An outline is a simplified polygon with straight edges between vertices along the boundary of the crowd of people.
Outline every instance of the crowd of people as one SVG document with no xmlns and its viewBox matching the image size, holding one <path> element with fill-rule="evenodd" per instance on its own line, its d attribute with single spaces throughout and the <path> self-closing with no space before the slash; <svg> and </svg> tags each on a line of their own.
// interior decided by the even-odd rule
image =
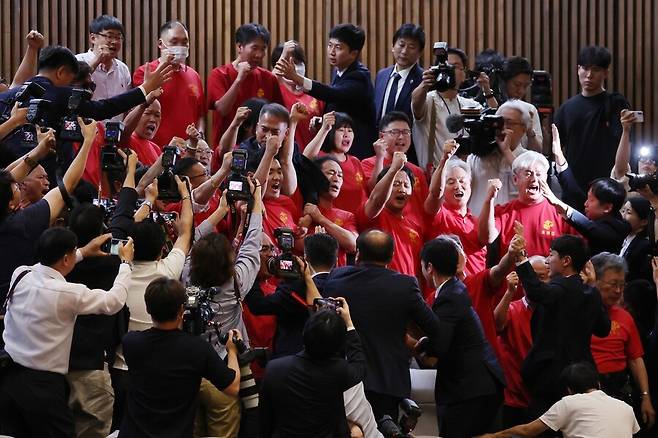
<svg viewBox="0 0 658 438">
<path fill-rule="evenodd" d="M 558 107 L 552 124 L 543 124 L 537 107 L 525 101 L 535 73 L 529 60 L 488 50 L 477 56 L 473 71 L 463 49 L 435 44 L 436 60 L 420 62 L 427 36 L 418 24 L 402 24 L 391 37 L 391 65 L 373 75 L 359 59 L 367 34 L 355 24 L 338 24 L 329 31 L 326 55 L 332 69 L 331 84 L 308 78 L 303 45 L 291 39 L 274 46 L 267 28 L 254 22 L 235 30 L 235 59 L 210 71 L 206 84 L 187 60 L 191 43 L 188 29 L 180 20 L 163 23 L 157 36 L 160 56 L 131 70 L 118 58 L 127 35 L 118 18 L 103 14 L 89 24 L 89 51 L 77 55 L 62 45 L 44 46 L 44 36 L 33 30 L 27 36 L 27 51 L 13 80 L 0 83 L 0 298 L 2 302 L 2 348 L 0 352 L 0 434 L 19 437 L 291 437 L 408 436 L 412 368 L 436 369 L 435 400 L 440 437 L 583 436 L 612 437 L 653 436 L 658 379 L 656 225 L 658 150 L 632 147 L 632 126 L 643 121 L 621 94 L 605 90 L 612 54 L 600 45 L 581 48 L 576 64 L 581 91 Z"/>
</svg>

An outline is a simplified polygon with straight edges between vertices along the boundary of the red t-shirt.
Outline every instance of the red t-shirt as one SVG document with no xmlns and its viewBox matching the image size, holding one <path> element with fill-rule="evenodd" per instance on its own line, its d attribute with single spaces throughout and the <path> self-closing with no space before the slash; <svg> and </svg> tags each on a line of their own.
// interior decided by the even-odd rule
<svg viewBox="0 0 658 438">
<path fill-rule="evenodd" d="M 579 235 L 575 229 L 570 225 L 566 221 L 547 200 L 543 199 L 540 203 L 532 205 L 525 205 L 518 200 L 514 200 L 502 205 L 496 205 L 495 210 L 496 227 L 500 232 L 500 258 L 505 254 L 514 235 L 514 221 L 520 221 L 524 227 L 524 236 L 526 243 L 527 256 L 539 255 L 546 256 L 550 253 L 550 244 L 553 239 L 562 235 L 569 234 Z"/>
<path fill-rule="evenodd" d="M 272 102 L 283 103 L 277 79 L 270 71 L 259 67 L 249 72 L 240 85 L 237 96 L 231 109 L 227 115 L 223 117 L 214 108 L 215 102 L 223 97 L 237 78 L 238 73 L 233 64 L 229 63 L 211 70 L 207 80 L 209 109 L 213 111 L 212 144 L 213 148 L 217 146 L 224 131 L 228 128 L 236 113 L 238 107 L 242 105 L 245 100 L 252 98 L 262 98 Z"/>
<path fill-rule="evenodd" d="M 390 234 L 394 240 L 394 253 L 392 261 L 388 266 L 389 269 L 408 275 L 416 277 L 420 270 L 420 255 L 424 242 L 423 238 L 424 234 L 424 223 L 419 223 L 411 216 L 398 216 L 392 213 L 386 208 L 374 219 L 369 219 L 365 213 L 365 206 L 363 203 L 360 207 L 356 216 L 358 227 L 361 231 L 371 228 L 377 228 Z"/>
<path fill-rule="evenodd" d="M 280 91 L 282 96 L 283 104 L 289 111 L 296 102 L 301 102 L 308 108 L 309 118 L 302 121 L 297 125 L 295 133 L 295 140 L 299 147 L 301 153 L 308 143 L 314 138 L 315 134 L 311 133 L 309 129 L 309 122 L 310 118 L 324 115 L 324 102 L 302 92 L 298 93 L 293 92 L 289 88 L 282 84 L 280 84 Z"/>
<path fill-rule="evenodd" d="M 591 343 L 591 351 L 599 373 L 603 374 L 622 371 L 627 368 L 627 360 L 636 359 L 643 356 L 643 348 L 636 325 L 631 315 L 624 309 L 618 305 L 614 305 L 608 309 L 608 315 L 611 321 L 611 329 L 609 335 L 603 338 L 592 336 Z"/>
<path fill-rule="evenodd" d="M 532 346 L 531 321 L 533 309 L 526 305 L 525 301 L 522 299 L 511 302 L 509 307 L 507 324 L 498 338 L 499 344 L 499 357 L 504 373 L 507 386 L 504 390 L 505 400 L 504 404 L 512 407 L 527 408 L 530 401 L 530 395 L 522 380 L 521 373 L 522 364 Z"/>
<path fill-rule="evenodd" d="M 407 215 L 415 215 L 419 221 L 424 220 L 424 204 L 428 194 L 428 185 L 425 174 L 421 168 L 407 161 L 406 166 L 411 170 L 414 175 L 414 183 L 412 195 L 410 201 L 406 207 L 404 213 Z M 369 158 L 362 160 L 361 163 L 366 182 L 366 186 L 372 175 L 376 159 L 376 157 L 369 157 Z M 391 165 L 392 160 L 384 158 L 384 167 Z"/>
<path fill-rule="evenodd" d="M 282 227 L 289 228 L 294 231 L 297 227 L 300 216 L 300 210 L 293 200 L 289 197 L 285 195 L 281 195 L 277 198 L 264 198 L 263 203 L 264 211 L 263 230 L 275 243 L 274 229 Z"/>
<path fill-rule="evenodd" d="M 344 229 L 354 233 L 357 233 L 356 219 L 354 214 L 334 207 L 328 208 L 319 207 L 320 212 L 330 221 Z M 337 265 L 335 266 L 346 266 L 347 262 L 347 252 L 341 247 L 339 247 Z M 315 233 L 315 226 L 319 224 L 314 224 L 308 229 L 308 234 L 310 235 Z"/>
<path fill-rule="evenodd" d="M 104 126 L 101 122 L 97 122 L 97 132 L 92 144 L 85 166 L 82 177 L 85 180 L 93 184 L 93 186 L 97 188 L 100 180 L 101 174 L 100 163 L 101 157 L 101 153 L 104 143 L 104 137 L 105 131 Z M 75 150 L 78 151 L 81 145 L 80 144 L 76 144 Z M 107 190 L 107 188 L 103 188 L 103 192 Z"/>
<path fill-rule="evenodd" d="M 276 329 L 276 317 L 272 315 L 256 315 L 252 314 L 246 303 L 243 303 L 243 319 L 249 338 L 249 343 L 251 347 L 260 347 L 267 348 L 272 352 L 273 340 Z M 273 276 L 264 281 L 260 281 L 260 286 L 264 296 L 267 296 L 275 292 L 278 280 Z M 264 370 L 255 361 L 252 365 L 252 372 L 256 378 L 264 376 Z"/>
<path fill-rule="evenodd" d="M 139 161 L 145 165 L 150 166 L 156 162 L 162 152 L 158 145 L 150 140 L 139 137 L 134 133 L 130 136 L 129 146 L 137 155 Z"/>
<path fill-rule="evenodd" d="M 495 289 L 490 283 L 490 269 L 486 269 L 471 276 L 466 276 L 464 283 L 466 286 L 474 309 L 478 315 L 482 325 L 484 334 L 493 349 L 497 352 L 497 336 L 494 319 L 493 311 L 497 302 L 495 299 L 496 294 L 507 286 L 504 281 Z"/>
<path fill-rule="evenodd" d="M 367 185 L 361 163 L 359 159 L 347 154 L 347 159 L 339 164 L 343 172 L 343 184 L 341 188 L 339 196 L 334 201 L 334 207 L 350 212 L 356 215 L 360 206 L 364 205 L 367 199 L 367 194 L 366 189 Z M 321 152 L 319 156 L 325 156 L 326 154 Z"/>
<path fill-rule="evenodd" d="M 480 272 L 486 268 L 487 247 L 480 244 L 478 236 L 478 220 L 468 208 L 466 216 L 462 216 L 457 209 L 453 209 L 444 203 L 442 207 L 433 219 L 430 229 L 432 236 L 426 236 L 432 238 L 442 234 L 456 234 L 460 239 L 467 257 L 464 271 L 467 277 L 472 276 Z"/>
<path fill-rule="evenodd" d="M 196 124 L 198 120 L 206 115 L 206 105 L 202 81 L 199 75 L 192 67 L 182 64 L 180 70 L 174 73 L 169 81 L 163 84 L 163 93 L 158 99 L 161 104 L 161 123 L 152 141 L 161 148 L 169 143 L 172 137 L 176 136 L 187 139 L 186 129 L 189 124 Z M 144 64 L 133 73 L 133 82 L 136 87 L 144 83 Z M 159 64 L 159 59 L 150 62 L 151 71 L 155 70 Z"/>
</svg>

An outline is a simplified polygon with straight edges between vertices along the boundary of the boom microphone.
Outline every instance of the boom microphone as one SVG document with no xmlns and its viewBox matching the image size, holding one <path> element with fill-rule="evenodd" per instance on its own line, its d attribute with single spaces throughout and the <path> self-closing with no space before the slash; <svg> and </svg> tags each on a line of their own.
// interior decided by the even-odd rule
<svg viewBox="0 0 658 438">
<path fill-rule="evenodd" d="M 447 128 L 450 133 L 456 133 L 460 132 L 463 128 L 465 119 L 463 115 L 459 114 L 450 114 L 447 118 L 445 123 Z"/>
</svg>

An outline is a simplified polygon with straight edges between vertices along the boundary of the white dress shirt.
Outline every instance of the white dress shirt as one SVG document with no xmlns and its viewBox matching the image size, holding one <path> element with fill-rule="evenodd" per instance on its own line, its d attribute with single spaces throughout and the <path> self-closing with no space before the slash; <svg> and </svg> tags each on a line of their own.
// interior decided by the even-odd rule
<svg viewBox="0 0 658 438">
<path fill-rule="evenodd" d="M 26 270 L 32 271 L 25 275 L 16 286 L 5 317 L 5 330 L 3 336 L 6 350 L 15 362 L 27 368 L 64 374 L 68 373 L 70 351 L 75 321 L 78 315 L 91 314 L 102 314 L 111 315 L 117 313 L 124 305 L 130 283 L 131 269 L 128 264 L 122 262 L 112 288 L 108 292 L 98 289 L 90 289 L 82 284 L 70 283 L 55 269 L 39 264 L 30 267 L 22 266 L 16 269 L 12 277 L 12 285 L 20 273 Z"/>
<path fill-rule="evenodd" d="M 396 63 L 389 77 L 387 85 L 382 104 L 381 113 L 382 115 L 385 114 L 386 107 L 390 94 L 393 81 L 392 78 L 396 73 L 400 75 L 400 78 L 397 85 L 397 89 L 395 91 L 395 98 L 394 102 L 396 102 L 403 88 L 407 78 L 411 70 L 417 64 L 413 64 L 413 65 L 403 70 L 398 70 L 398 66 Z"/>
</svg>

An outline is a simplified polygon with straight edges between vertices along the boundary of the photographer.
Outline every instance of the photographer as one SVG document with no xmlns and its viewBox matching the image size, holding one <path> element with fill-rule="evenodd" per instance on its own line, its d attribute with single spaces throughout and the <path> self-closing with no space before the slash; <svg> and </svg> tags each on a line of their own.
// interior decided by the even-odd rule
<svg viewBox="0 0 658 438">
<path fill-rule="evenodd" d="M 343 403 L 343 392 L 357 384 L 363 379 L 366 369 L 366 359 L 359 338 L 352 323 L 347 302 L 342 298 L 338 298 L 342 306 L 332 310 L 322 310 L 311 316 L 304 327 L 304 350 L 296 355 L 276 359 L 268 364 L 261 391 L 260 424 L 261 436 L 307 436 L 326 437 L 349 436 Z M 346 360 L 341 352 L 345 350 Z"/>
<path fill-rule="evenodd" d="M 129 289 L 133 254 L 132 241 L 119 245 L 118 252 L 121 262 L 117 277 L 109 291 L 90 289 L 83 285 L 67 282 L 64 277 L 72 271 L 76 263 L 87 257 L 105 255 L 99 247 L 109 239 L 109 235 L 98 236 L 84 247 L 76 250 L 77 240 L 73 232 L 63 228 L 57 227 L 46 230 L 38 239 L 36 246 L 38 265 L 18 267 L 12 277 L 11 300 L 7 300 L 6 327 L 3 337 L 6 351 L 13 363 L 5 369 L 0 390 L 0 433 L 16 436 L 74 436 L 73 420 L 67 405 L 68 385 L 64 375 L 68 372 L 71 343 L 76 317 L 83 314 L 114 314 L 123 307 Z"/>
<path fill-rule="evenodd" d="M 79 152 L 64 175 L 61 186 L 51 189 L 41 200 L 25 209 L 18 209 L 21 200 L 18 185 L 35 165 L 47 155 L 55 143 L 54 131 L 50 130 L 42 136 L 36 149 L 29 152 L 21 159 L 13 163 L 10 170 L 0 170 L 0 300 L 4 300 L 5 295 L 8 291 L 11 274 L 17 266 L 33 264 L 35 256 L 33 243 L 44 230 L 54 223 L 65 205 L 65 201 L 80 181 L 96 130 L 95 122 L 86 124 L 82 119 L 78 119 L 85 140 Z"/>
<path fill-rule="evenodd" d="M 240 372 L 235 341 L 241 338 L 238 330 L 231 330 L 226 346 L 228 356 L 226 365 L 206 341 L 179 330 L 183 320 L 184 305 L 187 301 L 186 291 L 182 284 L 175 280 L 161 277 L 152 281 L 146 289 L 144 296 L 145 306 L 153 321 L 153 327 L 145 331 L 128 333 L 123 340 L 123 349 L 129 369 L 130 383 L 126 414 L 121 425 L 120 436 L 125 438 L 149 436 L 191 437 L 197 396 L 201 378 L 206 378 L 214 387 L 230 396 L 237 396 L 240 384 Z"/>
</svg>

